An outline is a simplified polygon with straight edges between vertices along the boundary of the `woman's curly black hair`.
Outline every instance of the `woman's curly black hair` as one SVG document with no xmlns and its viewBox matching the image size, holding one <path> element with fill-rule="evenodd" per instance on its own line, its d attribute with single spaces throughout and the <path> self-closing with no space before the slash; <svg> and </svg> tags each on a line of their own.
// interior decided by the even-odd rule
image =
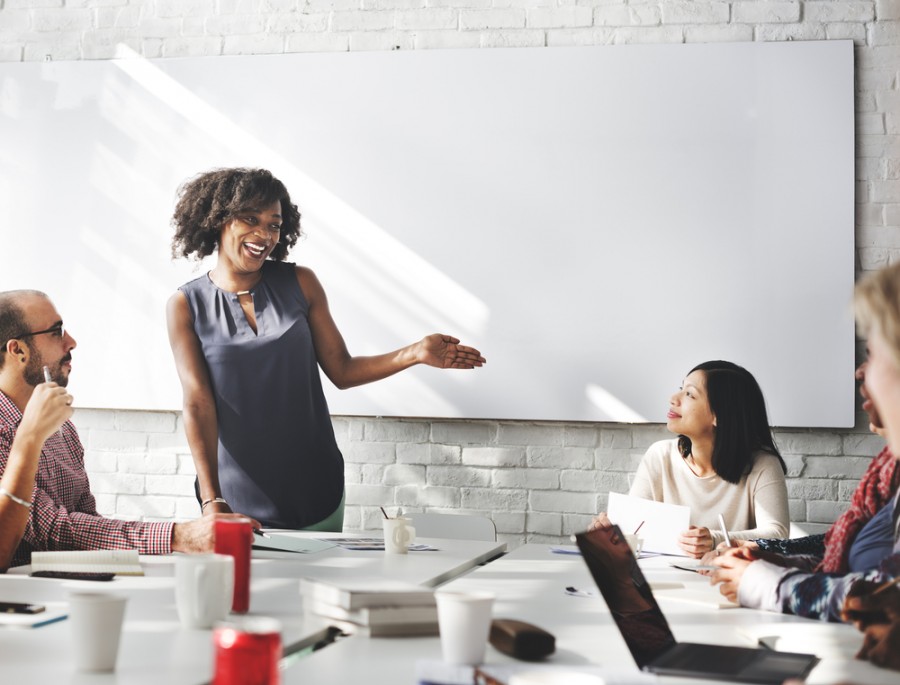
<svg viewBox="0 0 900 685">
<path fill-rule="evenodd" d="M 270 256 L 275 261 L 283 260 L 302 234 L 299 208 L 292 203 L 286 187 L 266 169 L 228 168 L 213 170 L 199 175 L 184 183 L 178 190 L 178 199 L 171 222 L 175 229 L 172 245 L 172 258 L 193 256 L 198 260 L 210 255 L 217 249 L 222 226 L 242 210 L 260 209 L 277 201 L 281 202 L 283 221 L 278 242 Z"/>
</svg>

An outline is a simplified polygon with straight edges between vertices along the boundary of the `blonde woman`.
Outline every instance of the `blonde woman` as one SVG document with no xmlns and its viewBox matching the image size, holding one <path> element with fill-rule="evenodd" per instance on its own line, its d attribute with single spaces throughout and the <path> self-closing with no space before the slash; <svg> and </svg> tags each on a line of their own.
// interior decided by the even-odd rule
<svg viewBox="0 0 900 685">
<path fill-rule="evenodd" d="M 868 571 L 843 574 L 810 573 L 780 565 L 777 555 L 770 555 L 745 548 L 735 549 L 711 562 L 720 568 L 712 574 L 712 583 L 721 585 L 720 592 L 745 606 L 789 613 L 831 621 L 840 621 L 844 616 L 844 604 L 848 596 L 864 595 L 873 588 L 900 575 L 900 543 L 898 539 L 897 498 L 896 494 L 891 504 L 894 524 L 892 553 L 885 557 L 877 567 Z M 869 358 L 865 376 L 866 387 L 885 427 L 890 448 L 894 455 L 900 454 L 900 264 L 865 278 L 856 289 L 856 306 L 860 332 L 868 337 Z M 863 613 L 870 605 L 861 597 L 850 601 L 848 607 L 851 611 Z M 889 598 L 882 593 L 879 597 L 879 607 L 883 609 Z M 875 618 L 887 621 L 888 617 L 880 610 Z M 862 623 L 867 624 L 869 619 L 854 615 Z"/>
</svg>

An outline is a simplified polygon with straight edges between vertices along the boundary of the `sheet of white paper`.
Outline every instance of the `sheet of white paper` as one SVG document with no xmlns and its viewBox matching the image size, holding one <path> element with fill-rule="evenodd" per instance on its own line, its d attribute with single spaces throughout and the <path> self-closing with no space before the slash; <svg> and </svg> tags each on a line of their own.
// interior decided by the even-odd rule
<svg viewBox="0 0 900 685">
<path fill-rule="evenodd" d="M 303 553 L 315 553 L 335 546 L 334 544 L 323 540 L 267 533 L 268 537 L 254 536 L 253 547 L 257 549 L 285 551 Z"/>
<path fill-rule="evenodd" d="M 638 534 L 643 540 L 643 551 L 685 556 L 677 542 L 679 534 L 690 526 L 690 507 L 663 503 L 617 493 L 609 492 L 607 514 L 612 522 L 620 526 L 623 532 L 631 533 L 641 526 Z"/>
</svg>

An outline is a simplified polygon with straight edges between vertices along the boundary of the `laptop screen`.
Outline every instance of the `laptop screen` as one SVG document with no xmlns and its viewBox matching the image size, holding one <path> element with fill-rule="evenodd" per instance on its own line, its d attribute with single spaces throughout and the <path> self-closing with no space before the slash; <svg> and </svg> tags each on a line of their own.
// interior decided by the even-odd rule
<svg viewBox="0 0 900 685">
<path fill-rule="evenodd" d="M 589 569 L 637 665 L 642 668 L 677 643 L 651 591 L 649 585 L 618 526 L 613 526 L 576 534 L 576 542 Z"/>
</svg>

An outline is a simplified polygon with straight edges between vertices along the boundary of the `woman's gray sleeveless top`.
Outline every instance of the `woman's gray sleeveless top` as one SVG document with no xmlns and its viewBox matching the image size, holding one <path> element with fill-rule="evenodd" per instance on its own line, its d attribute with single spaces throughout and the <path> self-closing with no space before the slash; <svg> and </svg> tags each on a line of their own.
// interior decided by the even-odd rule
<svg viewBox="0 0 900 685">
<path fill-rule="evenodd" d="M 206 274 L 179 288 L 186 296 L 209 372 L 217 410 L 219 477 L 223 495 L 233 510 L 253 517 L 267 527 L 300 529 L 328 517 L 339 506 L 344 488 L 343 458 L 336 443 L 319 371 L 308 319 L 309 306 L 297 280 L 295 264 L 267 261 L 262 268 L 262 279 L 251 291 L 256 314 L 257 332 L 247 322 L 236 295 L 219 289 Z"/>
</svg>

